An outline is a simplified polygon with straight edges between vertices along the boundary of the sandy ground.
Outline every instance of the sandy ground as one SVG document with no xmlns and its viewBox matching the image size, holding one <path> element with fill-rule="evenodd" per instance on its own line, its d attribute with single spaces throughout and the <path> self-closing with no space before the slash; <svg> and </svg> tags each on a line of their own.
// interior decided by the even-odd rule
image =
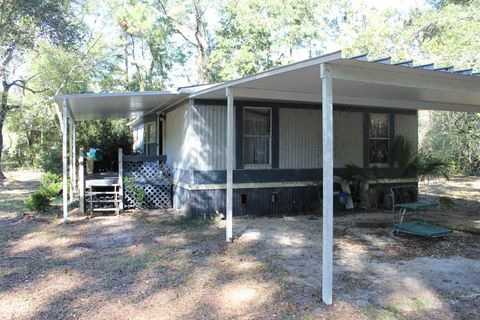
<svg viewBox="0 0 480 320">
<path fill-rule="evenodd" d="M 388 226 L 377 221 L 389 221 L 389 212 L 359 212 L 335 217 L 334 306 L 328 307 L 321 302 L 321 220 L 308 216 L 276 218 L 235 218 L 234 223 L 237 240 L 231 244 L 225 244 L 223 222 L 207 224 L 171 220 L 170 215 L 133 214 L 119 217 L 75 218 L 67 226 L 54 218 L 27 215 L 22 217 L 24 210 L 21 200 L 37 185 L 35 176 L 16 175 L 16 180 L 0 186 L 0 319 L 479 319 L 480 310 L 480 235 L 457 231 L 444 239 L 426 239 L 404 236 L 394 240 L 388 237 Z M 457 212 L 473 221 L 478 221 L 478 202 L 461 200 Z M 475 179 L 466 182 L 458 181 L 460 192 L 468 192 L 469 183 L 479 183 Z"/>
</svg>

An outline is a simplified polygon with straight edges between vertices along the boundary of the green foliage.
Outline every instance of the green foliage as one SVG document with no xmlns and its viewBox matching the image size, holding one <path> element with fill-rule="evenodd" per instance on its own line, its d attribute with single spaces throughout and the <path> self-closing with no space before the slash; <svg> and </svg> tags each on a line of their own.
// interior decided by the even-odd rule
<svg viewBox="0 0 480 320">
<path fill-rule="evenodd" d="M 63 181 L 61 176 L 57 174 L 50 172 L 46 172 L 41 179 L 41 183 L 40 188 L 36 191 L 30 194 L 28 198 L 25 201 L 25 205 L 29 210 L 34 211 L 45 211 L 51 204 L 52 198 L 58 197 L 62 189 L 62 185 Z"/>
<path fill-rule="evenodd" d="M 33 193 L 25 200 L 25 204 L 26 208 L 32 211 L 43 211 L 47 209 L 50 205 L 51 203 L 51 198 L 44 189 L 41 189 Z"/>
<path fill-rule="evenodd" d="M 345 180 L 352 181 L 359 181 L 357 182 L 363 181 L 378 179 L 378 174 L 377 176 L 373 168 L 366 168 L 360 167 L 354 164 L 347 164 L 345 167 L 345 173 L 343 177 Z"/>
<path fill-rule="evenodd" d="M 135 178 L 131 177 L 124 177 L 124 186 L 126 190 L 133 200 L 136 208 L 141 208 L 144 206 L 145 198 L 145 190 L 141 187 L 137 185 Z"/>
<path fill-rule="evenodd" d="M 401 135 L 395 137 L 393 148 L 393 155 L 395 162 L 400 168 L 404 169 L 408 167 L 415 159 L 417 154 L 417 151 L 413 143 L 413 142 Z"/>
<path fill-rule="evenodd" d="M 8 50 L 12 46 L 16 46 L 19 50 L 31 48 L 35 46 L 35 41 L 40 38 L 49 38 L 53 43 L 60 44 L 65 44 L 74 43 L 78 38 L 79 26 L 70 19 L 75 16 L 70 14 L 72 7 L 70 1 L 62 0 L 45 0 L 41 1 L 33 0 L 18 0 L 14 1 L 3 1 L 1 6 L 0 15 L 0 29 L 2 32 L 0 35 L 0 41 L 1 55 L 3 50 Z"/>
<path fill-rule="evenodd" d="M 124 84 L 126 89 L 133 91 L 158 90 L 167 88 L 165 83 L 169 76 L 169 72 L 175 63 L 184 63 L 185 53 L 179 50 L 176 44 L 172 41 L 171 36 L 173 32 L 165 11 L 165 4 L 150 0 L 140 1 L 108 0 L 105 4 L 109 13 L 110 27 L 117 30 L 119 35 L 114 44 L 116 51 L 123 52 L 124 65 Z"/>
<path fill-rule="evenodd" d="M 40 40 L 46 40 L 55 45 L 67 47 L 72 47 L 79 38 L 82 30 L 81 26 L 74 19 L 75 15 L 70 14 L 73 6 L 71 1 L 61 0 L 45 0 L 41 1 L 31 0 L 17 0 L 15 1 L 2 1 L 0 9 L 0 79 L 2 79 L 0 109 L 0 164 L 2 160 L 3 144 L 3 127 L 6 116 L 12 109 L 21 110 L 24 103 L 20 93 L 26 91 L 35 92 L 34 88 L 30 87 L 30 80 L 34 77 L 25 77 L 26 73 L 19 73 L 17 69 L 22 69 L 26 51 L 35 51 Z M 28 147 L 33 147 L 32 142 L 39 132 L 31 131 L 27 137 Z M 12 97 L 10 93 L 16 90 L 21 92 Z M 17 124 L 29 126 L 28 122 L 22 121 Z M 4 177 L 0 167 L 0 178 Z"/>
<path fill-rule="evenodd" d="M 62 168 L 60 164 L 62 163 L 62 156 L 60 147 L 51 147 L 43 144 L 39 146 L 39 150 L 37 155 L 34 161 L 34 165 L 39 168 L 46 172 L 58 173 L 62 173 Z"/>
<path fill-rule="evenodd" d="M 95 166 L 103 166 L 109 170 L 112 162 L 118 160 L 118 148 L 122 148 L 125 155 L 126 154 L 132 154 L 133 137 L 129 128 L 126 124 L 127 120 L 100 120 L 96 121 L 86 121 L 82 122 L 77 125 L 77 146 L 82 147 L 87 151 L 93 147 L 102 149 L 103 161 Z"/>
<path fill-rule="evenodd" d="M 62 189 L 63 185 L 63 181 L 62 177 L 58 174 L 56 174 L 51 172 L 47 172 L 42 176 L 41 183 L 41 189 L 45 194 L 51 198 L 56 197 L 60 194 L 60 192 Z"/>
<path fill-rule="evenodd" d="M 434 156 L 422 154 L 419 155 L 412 164 L 411 168 L 408 168 L 409 172 L 412 172 L 418 176 L 421 181 L 429 179 L 436 179 L 443 178 L 448 179 L 448 166 L 445 162 Z"/>
<path fill-rule="evenodd" d="M 423 139 L 421 148 L 426 155 L 434 155 L 448 164 L 451 171 L 458 173 L 470 175 L 476 175 L 480 174 L 480 145 L 477 140 L 480 138 L 480 121 L 479 114 L 469 113 L 438 112 L 430 114 L 427 120 L 428 125 Z"/>
<path fill-rule="evenodd" d="M 444 178 L 448 179 L 448 165 L 437 157 L 421 153 L 417 153 L 416 149 L 414 146 L 413 142 L 400 135 L 395 138 L 393 149 L 394 150 L 393 154 L 395 162 L 402 171 L 402 177 L 410 177 L 412 176 L 417 177 L 421 180 Z"/>
<path fill-rule="evenodd" d="M 213 45 L 209 57 L 208 70 L 213 81 L 222 81 L 249 75 L 281 65 L 295 60 L 295 55 L 301 52 L 305 58 L 317 55 L 324 50 L 324 41 L 334 28 L 336 16 L 334 13 L 340 13 L 336 2 L 301 0 L 276 1 L 272 0 L 249 0 L 247 1 L 227 1 L 220 11 L 220 26 L 216 31 Z"/>
</svg>

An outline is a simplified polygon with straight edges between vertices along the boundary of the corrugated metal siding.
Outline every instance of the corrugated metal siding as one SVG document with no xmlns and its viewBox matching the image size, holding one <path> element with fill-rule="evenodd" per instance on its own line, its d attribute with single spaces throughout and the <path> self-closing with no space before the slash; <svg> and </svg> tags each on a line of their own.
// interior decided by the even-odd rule
<svg viewBox="0 0 480 320">
<path fill-rule="evenodd" d="M 277 188 L 241 189 L 233 189 L 233 216 L 239 216 L 249 215 L 256 216 L 270 216 L 300 214 L 319 210 L 319 186 L 313 186 L 309 187 Z M 216 212 L 225 212 L 226 190 L 205 190 L 189 191 L 176 186 L 175 191 L 178 195 L 173 197 L 179 202 L 174 207 L 186 208 L 190 215 L 200 217 L 210 216 Z M 242 204 L 241 199 L 242 193 L 246 198 L 246 203 Z M 188 198 L 188 202 L 184 201 Z"/>
<path fill-rule="evenodd" d="M 227 110 L 226 106 L 218 105 L 199 105 L 192 107 L 192 131 L 194 135 L 196 143 L 192 145 L 191 153 L 192 161 L 192 168 L 196 170 L 226 170 L 226 142 Z"/>
<path fill-rule="evenodd" d="M 417 115 L 401 114 L 395 114 L 395 135 L 402 135 L 410 140 L 414 145 L 416 150 L 418 147 L 418 119 Z"/>
<path fill-rule="evenodd" d="M 357 112 L 334 111 L 334 168 L 342 168 L 349 164 L 354 164 L 358 166 L 363 166 L 363 113 Z"/>
<path fill-rule="evenodd" d="M 188 118 L 189 116 L 189 108 L 188 104 L 185 104 L 167 113 L 166 118 L 163 124 L 164 128 L 163 147 L 163 152 L 167 157 L 167 162 L 175 168 L 189 169 L 189 150 L 188 146 L 189 142 L 189 131 L 190 131 Z"/>
<path fill-rule="evenodd" d="M 322 147 L 321 134 L 322 130 L 321 121 L 321 110 L 297 109 L 291 109 L 283 108 L 279 110 L 279 168 L 293 168 L 297 169 L 308 168 L 316 168 L 321 167 L 322 157 Z"/>
<path fill-rule="evenodd" d="M 279 167 L 299 169 L 322 167 L 322 139 L 321 110 L 293 109 L 280 109 L 279 120 Z M 363 114 L 359 112 L 334 111 L 334 168 L 341 168 L 348 164 L 353 163 L 359 166 L 363 166 Z"/>
</svg>

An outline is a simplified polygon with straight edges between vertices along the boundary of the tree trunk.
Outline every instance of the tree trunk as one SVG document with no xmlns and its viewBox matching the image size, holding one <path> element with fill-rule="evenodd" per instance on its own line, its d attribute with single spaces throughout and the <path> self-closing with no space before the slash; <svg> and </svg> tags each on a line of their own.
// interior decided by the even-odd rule
<svg viewBox="0 0 480 320">
<path fill-rule="evenodd" d="M 196 1 L 194 1 L 195 17 L 196 23 L 195 36 L 197 47 L 198 57 L 199 61 L 199 65 L 200 81 L 204 84 L 209 83 L 207 68 L 207 57 L 206 50 L 204 45 L 203 22 L 203 13 L 199 3 Z"/>
<path fill-rule="evenodd" d="M 130 91 L 129 68 L 129 62 L 128 57 L 129 59 L 128 52 L 128 35 L 129 34 L 125 33 L 125 43 L 124 52 L 125 68 L 124 79 L 125 83 L 125 87 L 126 91 Z"/>
<path fill-rule="evenodd" d="M 2 166 L 3 144 L 3 130 L 4 120 L 5 120 L 8 108 L 7 102 L 8 100 L 8 92 L 9 88 L 7 84 L 3 81 L 3 91 L 1 96 L 0 113 L 0 180 L 2 180 L 6 178 L 2 171 Z"/>
<path fill-rule="evenodd" d="M 0 106 L 0 180 L 4 179 L 6 178 L 2 171 L 2 166 L 3 144 L 3 126 L 4 122 L 8 109 L 8 93 L 10 86 L 7 82 L 7 67 L 13 57 L 13 53 L 14 47 L 10 46 L 5 52 L 5 53 L 2 57 L 2 63 L 0 66 L 0 79 L 2 82 L 2 92 Z"/>
</svg>

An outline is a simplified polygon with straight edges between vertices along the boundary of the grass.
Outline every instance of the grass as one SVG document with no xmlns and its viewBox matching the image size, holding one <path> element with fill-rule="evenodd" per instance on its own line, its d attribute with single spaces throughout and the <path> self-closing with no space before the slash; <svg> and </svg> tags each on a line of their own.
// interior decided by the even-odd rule
<svg viewBox="0 0 480 320">
<path fill-rule="evenodd" d="M 150 269 L 153 268 L 155 260 L 154 257 L 150 257 L 146 255 L 139 255 L 135 256 L 125 255 L 118 255 L 120 256 L 103 258 L 99 261 L 102 268 L 110 271 L 111 272 L 122 272 L 129 273 L 136 272 L 140 270 Z"/>
<path fill-rule="evenodd" d="M 197 228 L 210 225 L 214 225 L 217 221 L 214 219 L 192 218 L 186 217 L 185 218 L 175 219 L 163 219 L 155 221 L 155 223 L 160 225 L 167 226 L 174 226 L 186 229 L 191 228 Z"/>
<path fill-rule="evenodd" d="M 416 313 L 420 313 L 424 312 L 427 305 L 427 301 L 425 298 L 419 297 L 414 300 L 412 308 Z"/>
<path fill-rule="evenodd" d="M 369 307 L 362 309 L 360 313 L 365 319 L 386 320 L 402 320 L 409 319 L 402 315 L 401 315 L 399 310 L 397 306 L 392 305 L 385 308 L 381 308 Z"/>
<path fill-rule="evenodd" d="M 0 207 L 2 208 L 0 212 L 0 218 L 16 218 L 22 216 L 25 211 L 24 200 L 22 199 L 11 199 L 8 197 L 2 197 L 2 199 L 0 199 Z"/>
</svg>

